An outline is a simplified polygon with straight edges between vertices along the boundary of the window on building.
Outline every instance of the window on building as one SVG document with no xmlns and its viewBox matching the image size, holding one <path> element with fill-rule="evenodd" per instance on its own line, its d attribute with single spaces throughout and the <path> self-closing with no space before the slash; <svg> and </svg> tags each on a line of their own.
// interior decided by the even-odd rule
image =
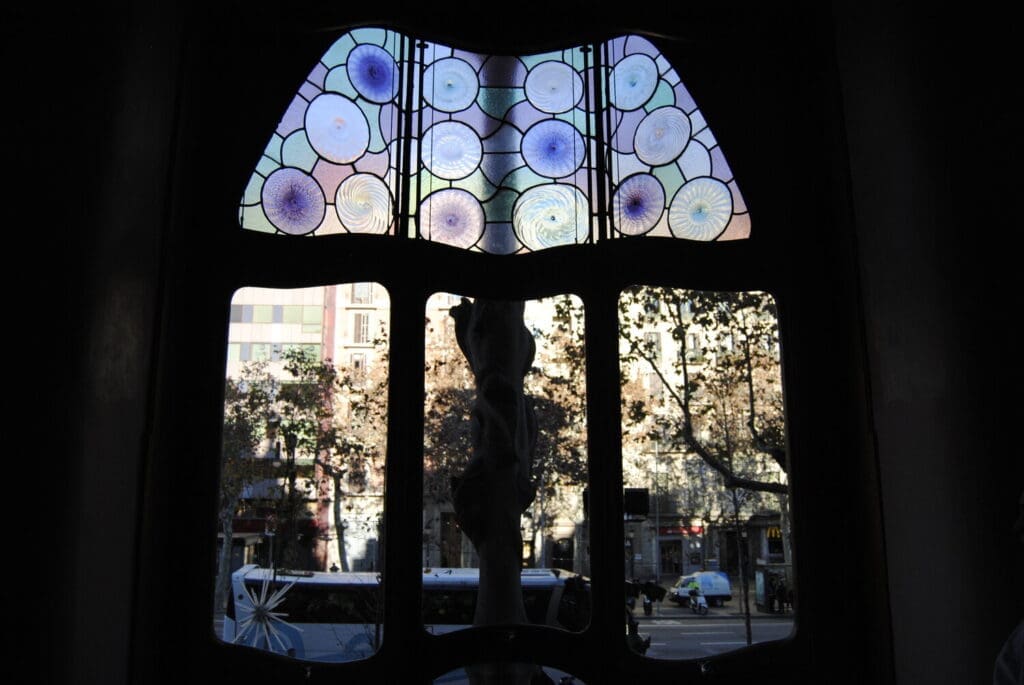
<svg viewBox="0 0 1024 685">
<path fill-rule="evenodd" d="M 252 319 L 253 323 L 273 323 L 273 305 L 268 305 L 262 304 L 253 306 L 253 315 Z"/>
<path fill-rule="evenodd" d="M 282 322 L 289 324 L 302 324 L 304 317 L 304 309 L 302 305 L 292 304 L 287 305 L 282 305 Z"/>
<path fill-rule="evenodd" d="M 368 283 L 355 283 L 352 285 L 351 300 L 353 304 L 370 304 L 372 301 L 372 284 Z"/>
<path fill-rule="evenodd" d="M 370 325 L 370 315 L 362 313 L 354 313 L 352 319 L 353 323 L 352 336 L 353 342 L 357 344 L 365 344 L 371 342 Z"/>
</svg>

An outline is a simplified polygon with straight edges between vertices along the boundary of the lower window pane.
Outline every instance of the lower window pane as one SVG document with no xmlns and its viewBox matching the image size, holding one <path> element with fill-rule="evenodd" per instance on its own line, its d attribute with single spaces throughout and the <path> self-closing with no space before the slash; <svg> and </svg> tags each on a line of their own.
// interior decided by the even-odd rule
<svg viewBox="0 0 1024 685">
<path fill-rule="evenodd" d="M 299 289 L 242 288 L 233 295 L 232 312 L 249 306 L 260 312 L 313 312 L 308 317 L 270 316 L 230 322 L 229 349 L 249 347 L 260 352 L 251 356 L 228 354 L 222 442 L 217 572 L 214 603 L 215 632 L 223 641 L 313 661 L 351 661 L 373 655 L 383 640 L 380 578 L 387 398 L 387 372 L 389 301 L 384 287 L 373 288 L 374 301 L 357 303 L 367 324 L 356 330 L 347 325 L 352 318 L 351 286 L 334 285 Z M 325 323 L 312 331 L 305 320 L 314 318 Z"/>
<path fill-rule="evenodd" d="M 623 408 L 623 464 L 625 517 L 626 633 L 631 648 L 650 657 L 668 659 L 703 658 L 758 642 L 785 638 L 792 632 L 795 619 L 784 415 L 776 308 L 771 296 L 758 292 L 708 292 L 658 287 L 634 287 L 620 296 L 620 356 Z"/>
<path fill-rule="evenodd" d="M 480 609 L 480 586 L 498 555 L 520 570 L 519 584 L 509 583 L 509 595 L 521 596 L 526 622 L 577 631 L 589 625 L 589 548 L 583 494 L 586 483 L 586 434 L 582 303 L 577 297 L 563 296 L 519 303 L 486 303 L 444 293 L 429 298 L 426 311 L 424 520 L 422 559 L 424 568 L 423 621 L 430 633 L 448 632 L 486 621 L 488 608 L 506 604 L 504 594 Z M 499 452 L 516 464 L 496 468 L 510 477 L 485 475 L 484 462 Z M 475 531 L 463 527 L 486 521 Z M 481 554 L 478 543 L 483 540 L 488 550 Z"/>
</svg>

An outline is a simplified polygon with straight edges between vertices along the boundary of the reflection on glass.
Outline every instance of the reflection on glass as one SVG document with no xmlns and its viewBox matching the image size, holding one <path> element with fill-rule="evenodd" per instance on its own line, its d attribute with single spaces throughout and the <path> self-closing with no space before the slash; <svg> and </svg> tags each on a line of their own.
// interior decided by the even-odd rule
<svg viewBox="0 0 1024 685">
<path fill-rule="evenodd" d="M 657 287 L 634 287 L 620 294 L 620 362 L 622 385 L 624 506 L 625 510 L 626 636 L 632 649 L 649 657 L 668 659 L 703 658 L 758 642 L 783 639 L 792 632 L 795 613 L 784 415 L 777 314 L 773 297 L 762 292 L 707 292 Z M 717 621 L 709 634 L 708 616 L 733 617 L 735 621 Z M 669 630 L 658 618 L 677 618 Z"/>
<path fill-rule="evenodd" d="M 536 345 L 533 363 L 524 380 L 524 393 L 536 416 L 537 434 L 530 477 L 535 495 L 520 518 L 523 601 L 529 622 L 578 631 L 586 627 L 590 618 L 588 536 L 582 496 L 586 481 L 586 438 L 582 303 L 577 297 L 561 296 L 525 302 L 524 322 Z M 451 309 L 462 303 L 462 297 L 441 293 L 429 298 L 426 309 L 424 520 L 422 557 L 424 570 L 423 624 L 430 633 L 448 632 L 473 625 L 480 580 L 480 559 L 469 537 L 459 528 L 453 499 L 452 478 L 461 476 L 473 452 L 471 416 L 476 398 L 475 378 L 457 341 Z"/>
<path fill-rule="evenodd" d="M 314 661 L 347 661 L 365 658 L 380 648 L 382 611 L 379 572 L 382 557 L 383 487 L 387 408 L 388 294 L 380 284 L 362 283 L 295 289 L 242 288 L 235 293 L 231 305 L 225 389 L 214 632 L 225 641 Z"/>
</svg>

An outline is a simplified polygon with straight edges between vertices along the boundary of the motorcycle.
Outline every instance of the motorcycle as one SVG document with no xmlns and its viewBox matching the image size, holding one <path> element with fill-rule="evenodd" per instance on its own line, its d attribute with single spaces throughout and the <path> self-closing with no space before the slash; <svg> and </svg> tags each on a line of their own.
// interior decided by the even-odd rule
<svg viewBox="0 0 1024 685">
<path fill-rule="evenodd" d="M 693 613 L 700 615 L 706 615 L 708 612 L 708 606 L 707 599 L 699 589 L 694 588 L 689 591 L 689 605 Z"/>
</svg>

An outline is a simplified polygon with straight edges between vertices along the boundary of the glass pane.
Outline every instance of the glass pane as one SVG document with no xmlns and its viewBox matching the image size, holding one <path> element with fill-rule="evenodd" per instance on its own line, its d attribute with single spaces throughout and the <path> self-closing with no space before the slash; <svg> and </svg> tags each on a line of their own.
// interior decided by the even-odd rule
<svg viewBox="0 0 1024 685">
<path fill-rule="evenodd" d="M 359 28 L 339 36 L 313 68 L 286 109 L 242 193 L 239 217 L 243 229 L 290 235 L 357 233 L 416 237 L 472 250 L 501 254 L 521 253 L 613 237 L 647 235 L 705 241 L 741 239 L 750 236 L 749 213 L 721 148 L 679 75 L 651 41 L 633 34 L 596 44 L 568 45 L 544 53 L 516 56 L 469 53 L 443 44 L 419 41 L 389 29 Z M 610 219 L 611 235 L 598 235 L 596 214 Z M 611 197 L 598 207 L 598 186 L 610 183 Z M 396 216 L 399 198 L 409 203 L 412 216 Z M 401 92 L 415 75 L 413 93 Z M 600 179 L 598 156 L 607 160 Z M 416 140 L 409 141 L 405 131 L 415 131 Z"/>
<path fill-rule="evenodd" d="M 349 302 L 337 294 L 348 284 L 298 289 L 242 288 L 235 293 L 232 305 L 260 312 L 309 312 L 319 317 L 324 308 L 335 308 L 335 326 L 310 334 L 301 317 L 283 316 L 261 326 L 231 327 L 226 372 L 215 607 L 215 632 L 222 640 L 313 661 L 349 661 L 371 656 L 383 638 L 380 578 L 387 398 L 388 322 L 389 299 L 383 287 L 377 288 L 370 307 L 379 314 L 373 346 L 360 345 L 358 369 L 344 361 L 353 359 L 353 341 L 340 324 L 348 315 Z M 251 350 L 251 359 L 241 351 Z"/>
<path fill-rule="evenodd" d="M 710 292 L 654 287 L 634 287 L 620 296 L 620 347 L 625 521 L 624 560 L 627 579 L 627 638 L 632 648 L 650 657 L 668 659 L 703 658 L 758 642 L 786 638 L 793 630 L 795 614 L 782 383 L 777 315 L 773 297 L 762 292 Z M 707 624 L 708 615 L 734 619 Z"/>
<path fill-rule="evenodd" d="M 523 621 L 577 631 L 586 627 L 590 617 L 588 535 L 583 503 L 586 480 L 586 433 L 582 302 L 574 296 L 561 296 L 521 303 L 471 301 L 443 293 L 429 298 L 426 310 L 425 429 L 423 565 L 424 569 L 423 621 L 428 632 L 448 632 L 486 621 L 498 603 L 513 613 L 508 622 Z M 494 569 L 499 557 L 520 571 L 517 585 L 514 579 L 481 608 L 481 569 Z M 488 475 L 485 463 L 499 464 L 496 475 Z M 522 389 L 502 382 L 519 377 Z M 458 340 L 471 351 L 472 367 Z M 498 353 L 490 346 L 500 341 Z"/>
</svg>

